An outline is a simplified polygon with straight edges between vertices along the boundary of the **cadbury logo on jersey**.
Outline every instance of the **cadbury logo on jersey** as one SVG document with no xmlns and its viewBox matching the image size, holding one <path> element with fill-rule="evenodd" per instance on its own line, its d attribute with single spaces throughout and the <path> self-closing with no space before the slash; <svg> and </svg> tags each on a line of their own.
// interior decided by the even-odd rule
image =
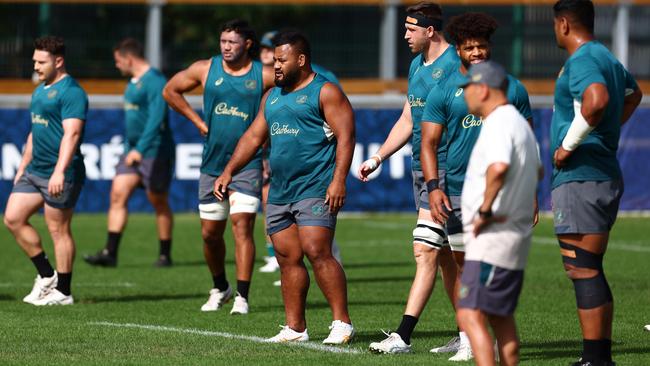
<svg viewBox="0 0 650 366">
<path fill-rule="evenodd" d="M 270 132 L 272 136 L 279 135 L 292 135 L 296 138 L 300 131 L 300 130 L 296 128 L 290 128 L 288 124 L 279 125 L 281 124 L 277 122 L 273 122 L 275 123 L 272 123 Z"/>
<path fill-rule="evenodd" d="M 462 127 L 466 129 L 469 128 L 476 127 L 480 127 L 482 124 L 482 119 L 480 116 L 477 120 L 476 118 L 473 114 L 469 114 L 463 118 L 462 123 Z"/>
<path fill-rule="evenodd" d="M 49 121 L 38 114 L 31 113 L 31 119 L 33 124 L 40 124 L 46 126 L 44 127 L 48 127 L 49 123 Z"/>
<path fill-rule="evenodd" d="M 248 118 L 249 114 L 238 110 L 238 107 L 234 106 L 228 106 L 227 103 L 223 102 L 217 105 L 214 110 L 215 114 L 220 115 L 228 115 L 242 118 L 245 122 Z"/>
<path fill-rule="evenodd" d="M 414 95 L 410 94 L 408 97 L 408 102 L 411 107 L 425 107 L 426 103 L 426 101 L 423 101 L 422 98 L 415 98 Z"/>
</svg>

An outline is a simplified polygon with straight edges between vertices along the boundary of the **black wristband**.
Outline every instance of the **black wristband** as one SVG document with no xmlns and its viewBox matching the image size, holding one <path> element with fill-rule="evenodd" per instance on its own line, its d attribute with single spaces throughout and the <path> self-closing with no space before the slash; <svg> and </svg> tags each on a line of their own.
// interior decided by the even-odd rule
<svg viewBox="0 0 650 366">
<path fill-rule="evenodd" d="M 479 217 L 484 219 L 491 218 L 493 215 L 493 213 L 491 209 L 490 209 L 486 211 L 481 211 L 479 208 L 478 213 Z"/>
<path fill-rule="evenodd" d="M 426 184 L 427 192 L 430 193 L 436 189 L 439 189 L 439 179 L 432 179 L 426 182 Z"/>
</svg>

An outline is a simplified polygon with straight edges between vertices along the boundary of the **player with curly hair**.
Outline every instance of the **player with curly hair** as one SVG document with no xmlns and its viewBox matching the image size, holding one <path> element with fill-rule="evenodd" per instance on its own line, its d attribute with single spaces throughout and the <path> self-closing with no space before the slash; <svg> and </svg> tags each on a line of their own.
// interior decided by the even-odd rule
<svg viewBox="0 0 650 366">
<path fill-rule="evenodd" d="M 440 87 L 441 89 L 428 95 L 421 125 L 422 131 L 421 154 L 422 168 L 428 191 L 429 204 L 433 221 L 446 227 L 449 242 L 457 267 L 456 287 L 454 304 L 458 305 L 458 295 L 464 263 L 465 251 L 460 200 L 466 171 L 472 149 L 481 131 L 482 117 L 469 112 L 463 95 L 464 91 L 459 86 L 470 66 L 490 59 L 490 39 L 499 26 L 494 18 L 484 13 L 470 12 L 451 18 L 445 30 L 455 45 L 461 64 Z M 532 115 L 528 95 L 522 84 L 512 76 L 508 75 L 507 98 L 530 123 Z M 463 331 L 463 325 L 459 323 L 461 343 L 457 353 L 449 360 L 454 361 L 464 361 L 472 359 L 472 350 L 467 336 Z M 446 158 L 446 170 L 445 185 L 440 185 L 438 173 L 439 161 Z M 446 157 L 441 157 L 439 151 L 441 145 L 446 146 Z"/>
</svg>

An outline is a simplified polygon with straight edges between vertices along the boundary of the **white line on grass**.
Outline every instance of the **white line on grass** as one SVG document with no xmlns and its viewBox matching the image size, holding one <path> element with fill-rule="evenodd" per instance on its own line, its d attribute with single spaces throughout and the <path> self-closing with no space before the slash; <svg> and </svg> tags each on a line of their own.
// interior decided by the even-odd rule
<svg viewBox="0 0 650 366">
<path fill-rule="evenodd" d="M 244 340 L 259 343 L 267 343 L 265 338 L 258 337 L 254 336 L 240 335 L 223 332 L 208 331 L 204 330 L 153 325 L 149 325 L 129 323 L 116 323 L 101 321 L 103 322 L 89 322 L 88 325 L 104 326 L 124 328 L 131 328 L 158 331 L 181 333 L 235 339 Z M 304 348 L 333 353 L 340 353 L 357 354 L 362 353 L 360 349 L 344 347 L 325 346 L 325 345 L 309 342 L 296 342 L 294 343 L 282 343 L 285 345 Z"/>
</svg>

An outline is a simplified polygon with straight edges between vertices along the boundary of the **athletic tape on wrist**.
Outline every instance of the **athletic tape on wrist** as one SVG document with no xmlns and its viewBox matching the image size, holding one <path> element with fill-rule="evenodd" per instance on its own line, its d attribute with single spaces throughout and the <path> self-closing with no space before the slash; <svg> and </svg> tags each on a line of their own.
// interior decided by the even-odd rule
<svg viewBox="0 0 650 366">
<path fill-rule="evenodd" d="M 583 116 L 581 112 L 581 104 L 578 100 L 574 100 L 574 118 L 565 137 L 562 142 L 562 147 L 568 151 L 572 151 L 576 149 L 584 139 L 594 128 L 593 126 L 589 125 L 585 118 Z"/>
</svg>

